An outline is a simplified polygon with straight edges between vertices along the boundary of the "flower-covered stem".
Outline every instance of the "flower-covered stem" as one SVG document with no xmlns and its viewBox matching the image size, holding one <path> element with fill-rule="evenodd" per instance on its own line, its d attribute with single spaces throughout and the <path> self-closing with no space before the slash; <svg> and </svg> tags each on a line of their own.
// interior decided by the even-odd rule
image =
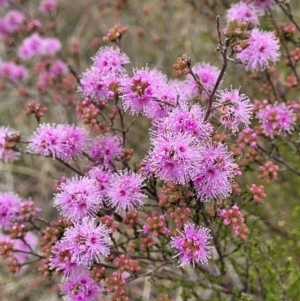
<svg viewBox="0 0 300 301">
<path fill-rule="evenodd" d="M 226 69 L 228 64 L 227 53 L 228 48 L 230 44 L 230 40 L 228 37 L 225 41 L 225 45 L 223 47 L 223 42 L 220 40 L 219 42 L 222 47 L 221 54 L 222 54 L 223 60 L 223 64 L 219 75 L 215 85 L 212 91 L 208 100 L 208 104 L 206 113 L 204 119 L 204 121 L 207 121 L 211 113 L 214 97 L 221 82 L 225 74 Z M 220 26 L 219 17 L 217 17 L 217 25 L 218 33 L 220 30 Z"/>
<path fill-rule="evenodd" d="M 287 58 L 289 63 L 289 67 L 291 68 L 294 75 L 297 79 L 298 84 L 300 84 L 300 78 L 298 74 L 295 66 L 291 58 L 290 52 L 286 43 L 285 39 L 282 39 L 282 44 L 285 50 Z M 272 23 L 277 32 L 280 32 L 277 24 L 274 19 L 273 13 L 272 12 L 270 8 L 268 11 Z"/>
</svg>

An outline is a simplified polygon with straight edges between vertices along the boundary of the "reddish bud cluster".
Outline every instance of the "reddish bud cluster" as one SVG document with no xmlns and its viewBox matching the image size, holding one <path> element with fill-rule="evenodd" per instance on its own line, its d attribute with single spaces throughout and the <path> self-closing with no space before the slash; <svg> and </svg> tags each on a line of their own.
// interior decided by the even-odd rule
<svg viewBox="0 0 300 301">
<path fill-rule="evenodd" d="M 126 282 L 122 277 L 121 273 L 119 272 L 113 272 L 111 276 L 105 279 L 105 281 L 107 285 L 106 289 L 108 293 L 116 293 L 114 297 L 115 299 L 113 300 L 128 300 L 128 298 L 129 297 L 125 296 L 125 286 Z"/>
<path fill-rule="evenodd" d="M 165 216 L 163 215 L 158 215 L 157 211 L 156 213 L 155 211 L 154 214 L 150 217 L 147 218 L 147 222 L 146 225 L 143 226 L 143 232 L 144 234 L 148 234 L 150 233 L 155 237 L 156 237 L 160 234 L 167 235 L 169 234 L 169 230 L 166 226 L 165 221 Z"/>
<path fill-rule="evenodd" d="M 44 116 L 48 109 L 46 108 L 48 107 L 42 107 L 41 104 L 37 103 L 33 101 L 32 101 L 28 103 L 25 109 L 25 114 L 28 115 L 34 114 L 37 118 L 44 117 Z"/>
<path fill-rule="evenodd" d="M 96 124 L 97 122 L 97 115 L 99 114 L 99 110 L 90 100 L 86 99 L 82 100 L 84 101 L 78 101 L 76 106 L 76 110 L 78 118 L 82 120 L 84 124 Z"/>
<path fill-rule="evenodd" d="M 95 266 L 91 269 L 90 274 L 90 275 L 95 281 L 95 282 L 99 283 L 102 279 L 104 279 L 105 274 L 106 270 L 104 267 Z"/>
<path fill-rule="evenodd" d="M 238 207 L 239 206 L 234 205 L 231 209 L 225 210 L 227 209 L 223 209 L 220 211 L 220 215 L 223 219 L 223 224 L 227 226 L 227 225 L 231 225 L 235 236 L 239 237 L 244 240 L 244 238 L 245 240 L 247 235 L 248 229 L 245 223 L 244 224 L 244 219 L 242 214 Z"/>
<path fill-rule="evenodd" d="M 286 87 L 290 88 L 297 87 L 298 85 L 298 81 L 297 77 L 293 76 L 288 76 L 284 84 Z"/>
<path fill-rule="evenodd" d="M 41 210 L 40 208 L 36 207 L 34 202 L 32 200 L 28 200 L 28 201 L 21 203 L 21 206 L 18 219 L 24 221 L 28 221 L 35 217 L 37 217 L 37 215 Z"/>
<path fill-rule="evenodd" d="M 177 58 L 177 62 L 172 65 L 173 71 L 173 76 L 175 77 L 179 77 L 183 75 L 187 75 L 190 71 L 189 67 L 189 63 L 188 59 L 182 57 L 178 57 L 180 58 Z"/>
<path fill-rule="evenodd" d="M 265 192 L 264 187 L 265 186 L 261 185 L 252 184 L 249 190 L 252 195 L 255 202 L 259 203 L 268 196 L 267 195 Z"/>
<path fill-rule="evenodd" d="M 257 146 L 256 142 L 257 140 L 257 135 L 254 130 L 250 128 L 247 128 L 245 129 L 239 133 L 237 141 L 238 143 L 238 145 L 241 150 L 245 148 L 246 146 L 250 147 L 254 147 L 253 148 Z"/>
<path fill-rule="evenodd" d="M 174 211 L 170 213 L 170 217 L 173 219 L 176 226 L 176 228 L 181 228 L 188 222 L 189 218 L 189 214 L 191 210 L 189 208 L 185 207 L 177 207 Z"/>
<path fill-rule="evenodd" d="M 159 199 L 159 206 L 167 208 L 177 207 L 178 206 L 182 206 L 180 207 L 186 206 L 186 201 L 190 196 L 191 198 L 192 194 L 188 189 L 188 188 L 182 185 L 177 184 L 173 183 L 168 183 L 163 186 Z"/>
<path fill-rule="evenodd" d="M 103 37 L 103 41 L 109 41 L 117 43 L 119 43 L 119 42 L 124 34 L 126 33 L 128 29 L 127 27 L 123 27 L 119 24 L 117 24 L 110 28 L 106 36 Z"/>
<path fill-rule="evenodd" d="M 7 259 L 9 257 L 13 256 L 13 242 L 9 240 L 1 240 L 0 238 L 0 255 L 3 259 Z"/>
<path fill-rule="evenodd" d="M 273 164 L 273 162 L 271 161 L 267 161 L 263 166 L 259 166 L 259 177 L 268 183 L 269 183 L 272 181 L 276 180 L 277 176 L 277 172 L 279 168 L 277 165 Z"/>
<path fill-rule="evenodd" d="M 127 225 L 128 225 L 129 228 L 133 228 L 132 227 L 141 223 L 141 220 L 138 215 L 138 211 L 134 210 L 126 212 L 126 216 L 123 219 L 123 223 Z"/>
<path fill-rule="evenodd" d="M 124 272 L 135 273 L 139 271 L 140 271 L 141 268 L 138 260 L 129 259 L 126 255 L 122 254 L 121 256 L 116 258 L 114 261 L 114 262 L 118 268 L 119 271 Z"/>
<path fill-rule="evenodd" d="M 10 237 L 14 239 L 24 237 L 27 231 L 28 231 L 27 227 L 23 224 L 18 223 L 14 223 L 9 229 Z"/>
<path fill-rule="evenodd" d="M 106 215 L 102 217 L 101 216 L 100 220 L 102 224 L 106 225 L 108 229 L 109 229 L 113 232 L 118 226 L 118 224 L 116 224 L 114 218 L 111 216 Z"/>
</svg>

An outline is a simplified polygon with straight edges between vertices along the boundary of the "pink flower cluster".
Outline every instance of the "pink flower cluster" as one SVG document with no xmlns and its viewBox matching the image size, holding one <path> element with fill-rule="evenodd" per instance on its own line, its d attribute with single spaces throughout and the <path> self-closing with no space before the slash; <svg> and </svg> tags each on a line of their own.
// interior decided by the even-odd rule
<svg viewBox="0 0 300 301">
<path fill-rule="evenodd" d="M 46 124 L 41 124 L 28 140 L 29 140 L 28 150 L 32 152 L 37 155 L 44 156 L 50 156 L 66 161 L 72 160 L 75 156 L 82 152 L 87 150 L 89 146 L 89 140 L 87 131 L 85 129 L 65 124 L 54 125 Z"/>
<path fill-rule="evenodd" d="M 257 113 L 257 117 L 261 123 L 263 127 L 264 133 L 268 136 L 272 138 L 277 135 L 281 133 L 289 133 L 293 130 L 296 119 L 292 111 L 284 104 L 281 103 L 277 103 L 272 105 L 268 105 Z"/>
<path fill-rule="evenodd" d="M 36 33 L 24 39 L 21 45 L 19 46 L 18 51 L 18 56 L 23 60 L 28 60 L 34 57 L 39 56 L 54 56 L 61 48 L 61 42 L 55 38 L 45 38 L 40 36 L 40 35 Z"/>
</svg>

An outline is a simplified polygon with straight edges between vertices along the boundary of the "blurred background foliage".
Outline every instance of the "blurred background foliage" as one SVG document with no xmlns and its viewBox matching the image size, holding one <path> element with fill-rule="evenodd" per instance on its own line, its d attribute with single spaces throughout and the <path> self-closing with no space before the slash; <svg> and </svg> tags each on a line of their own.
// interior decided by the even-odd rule
<svg viewBox="0 0 300 301">
<path fill-rule="evenodd" d="M 62 59 L 72 65 L 79 75 L 90 66 L 92 57 L 100 46 L 107 45 L 102 40 L 109 28 L 118 23 L 129 28 L 122 42 L 121 48 L 132 59 L 128 71 L 133 67 L 155 67 L 172 78 L 172 64 L 184 53 L 191 57 L 192 63 L 205 61 L 220 67 L 222 62 L 216 50 L 218 42 L 215 20 L 217 15 L 221 15 L 221 26 L 225 25 L 224 11 L 237 1 L 215 0 L 66 0 L 58 1 L 57 15 L 41 16 L 37 9 L 39 0 L 22 1 L 27 12 L 41 21 L 46 35 L 58 37 L 63 44 Z M 300 203 L 300 181 L 298 176 L 281 167 L 280 175 L 276 182 L 266 185 L 267 198 L 260 204 L 252 204 L 247 207 L 246 218 L 250 229 L 249 242 L 240 247 L 234 258 L 229 256 L 229 262 L 242 277 L 247 277 L 252 285 L 265 296 L 267 301 L 288 300 L 300 300 Z M 43 210 L 44 216 L 50 219 L 58 215 L 52 204 L 54 181 L 69 171 L 49 158 L 42 159 L 26 155 L 14 163 L 0 163 L 0 191 L 16 191 L 24 198 L 32 198 Z M 55 280 L 47 281 L 30 269 L 20 276 L 13 276 L 7 273 L 5 266 L 0 265 L 0 301 L 48 301 L 61 300 Z M 0 125 L 8 125 L 20 130 L 24 139 L 38 126 L 35 119 L 24 114 L 25 104 L 32 99 L 20 95 L 20 87 L 6 86 L 0 97 Z M 250 80 L 242 66 L 230 64 L 222 86 L 238 88 L 252 99 L 263 99 L 267 97 Z M 50 106 L 44 121 L 53 123 L 77 123 L 74 103 L 64 100 L 57 102 L 39 93 L 37 101 Z M 137 150 L 133 160 L 137 163 L 142 159 L 148 148 L 148 120 L 142 117 L 129 138 L 129 146 Z M 205 282 L 199 284 L 203 289 L 202 299 L 195 298 L 195 300 L 264 300 L 253 297 L 255 293 L 225 297 L 218 288 L 218 279 L 210 279 L 212 284 L 210 288 Z M 186 279 L 180 279 L 184 289 L 179 291 L 176 283 L 163 284 L 174 300 L 187 300 L 195 295 L 195 288 L 191 288 Z M 300 170 L 300 160 L 282 144 L 281 154 L 294 166 Z M 16 46 L 6 47 L 0 43 L 0 54 L 3 60 L 14 58 Z M 240 185 L 244 187 L 257 182 L 256 173 L 249 171 L 246 177 L 239 179 Z M 278 89 L 285 89 L 282 83 L 287 74 L 284 61 L 275 66 L 280 72 L 280 76 Z M 283 90 L 288 99 L 299 101 L 299 88 L 287 91 Z M 295 19 L 300 20 L 300 1 L 291 0 Z M 278 23 L 288 21 L 279 9 L 275 8 L 273 12 Z M 268 17 L 262 17 L 262 27 L 267 30 L 273 28 Z M 237 276 L 236 287 L 238 292 L 240 284 Z M 233 236 L 227 235 L 227 239 L 233 240 Z M 84 161 L 77 164 L 84 166 Z M 238 245 L 239 241 L 231 244 Z M 211 294 L 212 287 L 215 293 Z"/>
</svg>

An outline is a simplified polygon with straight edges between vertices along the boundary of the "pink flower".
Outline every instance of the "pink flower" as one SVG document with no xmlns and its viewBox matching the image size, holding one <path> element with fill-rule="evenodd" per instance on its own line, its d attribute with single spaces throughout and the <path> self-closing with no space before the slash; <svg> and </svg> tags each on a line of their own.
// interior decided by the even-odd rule
<svg viewBox="0 0 300 301">
<path fill-rule="evenodd" d="M 23 14 L 16 10 L 11 10 L 6 14 L 2 20 L 3 20 L 5 24 L 5 28 L 7 32 L 8 33 L 12 33 L 18 30 L 22 24 L 25 20 L 25 18 Z"/>
<path fill-rule="evenodd" d="M 251 24 L 255 25 L 259 25 L 259 19 L 260 11 L 254 6 L 250 4 L 247 4 L 243 2 L 237 2 L 239 3 L 232 4 L 230 8 L 230 9 L 227 10 L 226 17 L 227 21 L 236 20 L 253 23 Z"/>
<path fill-rule="evenodd" d="M 64 217 L 73 221 L 79 221 L 86 216 L 95 217 L 98 211 L 102 205 L 102 195 L 95 180 L 85 177 L 74 177 L 74 178 L 67 180 L 68 181 L 60 186 L 60 192 L 55 195 L 54 202 L 54 206 L 58 208 L 60 212 Z"/>
<path fill-rule="evenodd" d="M 63 240 L 59 241 L 53 246 L 52 251 L 52 256 L 51 256 L 49 261 L 50 261 L 49 265 L 50 269 L 54 270 L 58 272 L 63 272 L 64 277 L 68 277 L 72 276 L 76 274 L 82 270 L 82 269 L 78 263 L 74 261 L 72 261 L 72 254 L 68 248 L 69 246 L 67 242 Z"/>
<path fill-rule="evenodd" d="M 296 118 L 294 114 L 285 104 L 281 103 L 281 104 L 276 103 L 272 105 L 268 105 L 257 113 L 257 117 L 261 123 L 263 127 L 264 133 L 268 136 L 272 138 L 277 135 L 283 132 L 290 133 L 294 129 L 295 121 L 296 123 Z"/>
<path fill-rule="evenodd" d="M 217 111 L 219 116 L 219 120 L 222 124 L 231 129 L 233 133 L 238 131 L 238 128 L 240 124 L 247 126 L 250 124 L 250 120 L 252 113 L 253 105 L 249 104 L 249 98 L 243 94 L 239 94 L 239 89 L 232 89 L 229 92 L 227 89 L 219 91 L 217 100 L 213 106 Z"/>
<path fill-rule="evenodd" d="M 31 58 L 40 54 L 43 38 L 38 35 L 36 33 L 32 35 L 23 40 L 23 43 L 19 46 L 18 51 L 18 55 L 22 60 L 26 60 L 31 59 Z"/>
<path fill-rule="evenodd" d="M 19 135 L 19 132 L 18 132 L 13 129 L 9 127 L 1 126 L 0 129 L 0 160 L 6 162 L 9 160 L 15 160 L 19 158 L 20 154 L 12 149 L 7 147 L 6 146 L 7 140 L 11 137 L 15 135 Z"/>
<path fill-rule="evenodd" d="M 112 175 L 111 180 L 108 189 L 107 194 L 109 198 L 109 204 L 115 208 L 117 212 L 121 212 L 122 213 L 128 210 L 132 209 L 136 206 L 141 206 L 145 203 L 146 196 L 141 190 L 144 179 L 139 175 L 127 170 L 117 172 Z"/>
<path fill-rule="evenodd" d="M 201 141 L 205 141 L 209 139 L 212 132 L 212 126 L 208 123 L 204 121 L 204 114 L 203 109 L 198 105 L 196 104 L 189 108 L 185 104 L 172 110 L 172 112 L 166 117 L 160 120 L 156 123 L 158 135 L 173 132 L 174 134 L 179 133 L 187 133 L 197 138 Z"/>
<path fill-rule="evenodd" d="M 67 279 L 65 279 L 61 286 L 61 289 L 64 295 L 64 301 L 97 301 L 101 295 L 102 290 L 101 286 L 94 281 L 91 277 L 88 271 L 81 270 L 80 272 Z"/>
<path fill-rule="evenodd" d="M 18 49 L 18 56 L 23 60 L 28 60 L 36 56 L 40 55 L 49 56 L 53 56 L 61 49 L 61 45 L 60 41 L 55 38 L 44 38 L 35 33 L 29 37 L 26 38 L 23 42 Z"/>
<path fill-rule="evenodd" d="M 232 190 L 231 183 L 233 178 L 235 174 L 235 170 L 238 166 L 234 162 L 231 154 L 222 143 L 209 143 L 200 149 L 200 154 L 202 158 L 200 163 L 194 175 L 193 179 L 196 191 L 198 196 L 202 201 L 206 201 L 212 198 L 219 199 L 223 199 L 227 197 Z"/>
<path fill-rule="evenodd" d="M 199 78 L 200 83 L 209 91 L 212 91 L 213 88 L 216 83 L 220 70 L 216 67 L 207 63 L 201 62 L 203 63 L 196 63 L 192 68 L 193 71 Z M 199 96 L 198 90 L 198 86 L 195 81 L 193 77 L 191 75 L 187 75 L 186 82 L 190 89 L 190 98 L 194 98 L 198 96 Z M 207 98 L 207 94 L 203 91 L 201 95 L 202 98 Z"/>
<path fill-rule="evenodd" d="M 262 31 L 262 30 L 256 28 L 251 31 L 249 42 L 249 46 L 237 54 L 237 58 L 248 64 L 244 67 L 248 70 L 263 70 L 269 67 L 269 61 L 276 62 L 280 59 L 280 47 L 278 39 L 275 36 L 273 32 Z"/>
<path fill-rule="evenodd" d="M 156 70 L 150 70 L 146 67 L 147 68 L 141 70 L 135 69 L 133 70 L 134 74 L 131 78 L 127 75 L 121 78 L 121 89 L 123 104 L 126 110 L 130 109 L 132 114 L 137 114 L 141 112 L 146 112 L 148 106 L 157 98 L 157 91 L 163 86 L 167 85 L 167 77 L 160 72 Z M 148 113 L 149 115 L 149 108 Z"/>
<path fill-rule="evenodd" d="M 0 77 L 6 79 L 16 82 L 25 78 L 28 76 L 28 72 L 26 68 L 24 66 L 15 64 L 14 62 L 0 62 Z"/>
<path fill-rule="evenodd" d="M 65 249 L 70 251 L 71 257 L 72 255 L 71 261 L 84 266 L 90 266 L 94 262 L 100 263 L 102 260 L 110 254 L 110 247 L 112 243 L 110 236 L 110 230 L 104 225 L 101 222 L 96 224 L 95 219 L 91 219 L 85 216 L 80 223 L 76 223 L 73 228 L 68 228 L 65 233 L 61 241 L 65 243 Z"/>
<path fill-rule="evenodd" d="M 58 52 L 60 51 L 62 46 L 60 41 L 58 39 L 54 38 L 44 38 L 42 41 L 40 49 L 39 54 L 45 56 L 53 56 Z"/>
<path fill-rule="evenodd" d="M 39 7 L 40 12 L 45 15 L 50 13 L 56 9 L 57 4 L 56 0 L 42 0 Z"/>
<path fill-rule="evenodd" d="M 84 129 L 76 127 L 72 125 L 62 124 L 59 125 L 41 124 L 37 130 L 33 133 L 29 140 L 28 150 L 38 155 L 43 156 L 51 156 L 54 158 L 58 158 L 63 160 L 68 161 L 72 160 L 75 156 L 84 151 L 88 149 L 89 143 L 88 132 Z"/>
<path fill-rule="evenodd" d="M 189 181 L 200 163 L 201 156 L 200 155 L 200 148 L 198 139 L 186 133 L 179 133 L 172 132 L 161 135 L 159 132 L 157 136 L 152 137 L 151 141 L 153 146 L 148 155 L 142 162 L 143 166 L 142 171 L 146 177 L 155 176 L 160 180 L 169 181 L 185 184 Z"/>
<path fill-rule="evenodd" d="M 121 52 L 118 48 L 108 47 L 101 47 L 93 58 L 94 63 L 93 64 L 93 68 L 95 68 L 99 73 L 104 74 L 110 74 L 114 73 L 116 74 L 125 72 L 124 65 L 130 63 L 130 61 L 127 55 Z"/>
<path fill-rule="evenodd" d="M 210 229 L 202 227 L 198 227 L 190 223 L 184 224 L 184 229 L 182 233 L 178 236 L 172 237 L 170 243 L 172 248 L 173 248 L 178 252 L 175 257 L 179 256 L 179 267 L 183 267 L 188 265 L 192 263 L 194 267 L 197 263 L 205 264 L 211 256 L 211 246 L 209 246 L 209 240 L 212 238 L 210 234 Z"/>
<path fill-rule="evenodd" d="M 0 227 L 1 225 L 4 229 L 8 228 L 15 219 L 20 210 L 21 203 L 21 199 L 17 195 L 10 192 L 0 192 Z"/>
<path fill-rule="evenodd" d="M 95 160 L 98 162 L 107 166 L 111 166 L 111 164 L 113 160 L 118 158 L 122 155 L 122 151 L 123 149 L 121 145 L 121 141 L 119 137 L 118 136 L 108 135 L 101 135 L 103 136 L 99 136 L 93 140 L 91 145 L 90 156 Z"/>
<path fill-rule="evenodd" d="M 81 94 L 85 97 L 88 97 L 92 99 L 99 100 L 104 100 L 107 98 L 108 94 L 108 88 L 105 81 L 105 76 L 98 71 L 97 68 L 93 67 L 91 68 L 86 71 L 81 75 L 80 86 L 78 89 Z"/>
<path fill-rule="evenodd" d="M 112 172 L 108 170 L 106 170 L 102 167 L 95 167 L 88 172 L 88 176 L 92 179 L 95 180 L 98 186 L 99 193 L 101 194 L 101 197 L 104 201 L 108 196 L 108 191 L 112 176 Z"/>
</svg>

